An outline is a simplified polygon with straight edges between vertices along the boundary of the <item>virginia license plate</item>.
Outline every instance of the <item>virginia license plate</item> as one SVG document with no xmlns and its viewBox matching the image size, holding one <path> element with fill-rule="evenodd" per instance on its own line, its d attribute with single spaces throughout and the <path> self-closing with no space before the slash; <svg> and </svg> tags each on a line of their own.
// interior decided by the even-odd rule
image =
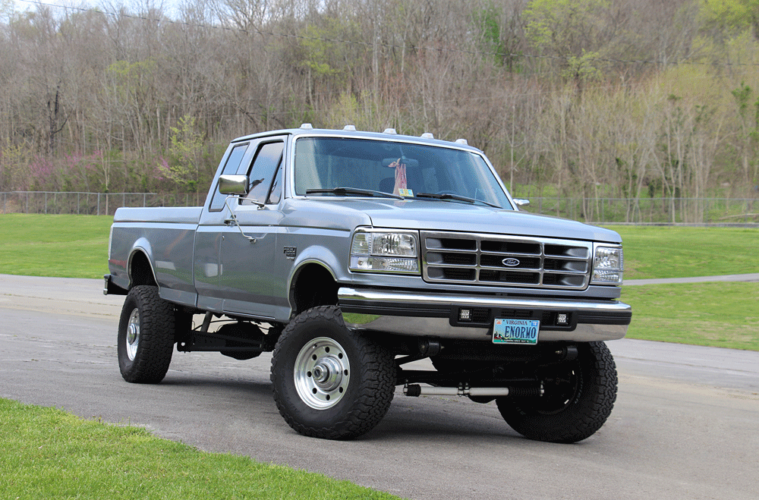
<svg viewBox="0 0 759 500">
<path fill-rule="evenodd" d="M 496 318 L 494 323 L 493 336 L 493 344 L 514 344 L 533 345 L 537 344 L 540 325 L 540 320 L 502 319 Z"/>
</svg>

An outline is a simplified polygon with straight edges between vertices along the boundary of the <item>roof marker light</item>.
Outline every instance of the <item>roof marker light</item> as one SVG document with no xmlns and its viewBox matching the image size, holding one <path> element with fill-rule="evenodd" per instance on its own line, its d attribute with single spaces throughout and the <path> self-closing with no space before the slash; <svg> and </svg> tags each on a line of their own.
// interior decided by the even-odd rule
<svg viewBox="0 0 759 500">
<path fill-rule="evenodd" d="M 428 139 L 434 139 L 434 135 L 431 133 L 423 133 L 421 136 L 421 138 Z"/>
<path fill-rule="evenodd" d="M 311 123 L 304 123 L 299 127 L 302 129 L 313 129 L 313 127 Z"/>
<path fill-rule="evenodd" d="M 345 125 L 345 126 L 343 129 L 343 130 L 348 131 L 356 131 L 356 127 L 353 125 Z"/>
<path fill-rule="evenodd" d="M 455 143 L 463 145 L 468 145 L 468 141 L 467 140 L 463 138 L 460 138 L 456 140 Z"/>
<path fill-rule="evenodd" d="M 397 135 L 397 131 L 393 128 L 387 128 L 382 132 L 385 134 L 393 135 Z"/>
</svg>

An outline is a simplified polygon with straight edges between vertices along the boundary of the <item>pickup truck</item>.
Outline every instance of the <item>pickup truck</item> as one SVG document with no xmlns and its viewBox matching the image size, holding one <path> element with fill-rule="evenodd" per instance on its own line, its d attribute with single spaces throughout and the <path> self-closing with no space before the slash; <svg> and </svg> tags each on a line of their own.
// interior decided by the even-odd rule
<svg viewBox="0 0 759 500">
<path fill-rule="evenodd" d="M 460 139 L 454 142 L 397 134 L 392 128 L 380 133 L 345 130 L 318 130 L 305 123 L 301 128 L 255 134 L 232 141 L 222 159 L 203 208 L 118 208 L 112 225 L 104 293 L 126 295 L 118 330 L 118 360 L 123 379 L 136 383 L 158 383 L 165 377 L 174 351 L 214 351 L 243 361 L 271 351 L 271 377 L 274 399 L 282 417 L 297 433 L 320 438 L 348 440 L 374 429 L 386 413 L 399 385 L 404 396 L 464 396 L 478 403 L 491 403 L 514 430 L 531 439 L 572 443 L 593 435 L 609 417 L 618 391 L 615 364 L 605 341 L 623 338 L 631 319 L 631 307 L 619 301 L 623 272 L 623 251 L 618 233 L 577 222 L 530 214 L 519 207 L 527 201 L 513 199 L 484 153 Z M 408 363 L 429 358 L 433 369 L 410 369 Z"/>
</svg>

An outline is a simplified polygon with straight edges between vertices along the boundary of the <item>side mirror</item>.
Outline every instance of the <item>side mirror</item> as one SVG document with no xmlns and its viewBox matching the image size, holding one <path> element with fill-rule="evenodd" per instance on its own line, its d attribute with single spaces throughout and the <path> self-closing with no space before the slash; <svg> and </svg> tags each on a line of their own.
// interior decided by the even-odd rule
<svg viewBox="0 0 759 500">
<path fill-rule="evenodd" d="M 219 193 L 226 195 L 231 195 L 244 196 L 248 194 L 248 189 L 249 181 L 247 175 L 221 175 L 219 179 Z"/>
<path fill-rule="evenodd" d="M 522 199 L 514 198 L 513 200 L 516 205 L 520 207 L 524 206 L 528 206 L 530 203 L 531 202 L 527 199 Z"/>
</svg>

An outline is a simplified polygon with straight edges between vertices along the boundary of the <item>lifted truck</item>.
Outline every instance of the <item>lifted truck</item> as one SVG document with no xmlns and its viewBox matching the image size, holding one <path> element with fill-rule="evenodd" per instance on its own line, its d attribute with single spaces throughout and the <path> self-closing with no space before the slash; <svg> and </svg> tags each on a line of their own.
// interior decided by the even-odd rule
<svg viewBox="0 0 759 500">
<path fill-rule="evenodd" d="M 105 293 L 126 295 L 118 331 L 118 362 L 125 381 L 158 384 L 168 371 L 173 351 L 216 351 L 243 361 L 272 350 L 271 377 L 275 402 L 286 422 L 300 434 L 331 439 L 354 438 L 374 428 L 387 412 L 397 385 L 406 396 L 434 395 L 465 396 L 479 403 L 494 402 L 509 426 L 528 438 L 556 442 L 575 442 L 593 435 L 609 417 L 617 392 L 616 366 L 604 341 L 623 338 L 631 319 L 631 307 L 618 301 L 623 274 L 623 256 L 620 235 L 610 230 L 520 211 L 485 155 L 462 140 L 454 142 L 398 135 L 391 128 L 382 133 L 312 129 L 306 124 L 300 128 L 257 134 L 233 140 L 222 159 L 203 208 L 119 208 L 115 215 L 109 245 L 109 275 L 105 276 Z M 403 369 L 408 362 L 429 358 L 436 371 Z M 196 326 L 193 315 L 204 315 Z"/>
</svg>

